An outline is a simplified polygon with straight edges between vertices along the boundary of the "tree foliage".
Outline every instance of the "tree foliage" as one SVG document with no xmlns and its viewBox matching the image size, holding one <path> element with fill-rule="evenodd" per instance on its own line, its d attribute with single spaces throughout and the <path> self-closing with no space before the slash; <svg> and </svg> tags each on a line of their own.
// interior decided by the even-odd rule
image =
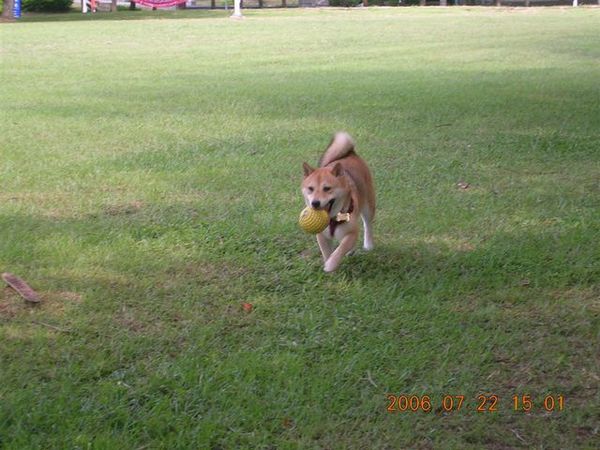
<svg viewBox="0 0 600 450">
<path fill-rule="evenodd" d="M 24 11 L 47 12 L 65 12 L 70 10 L 72 4 L 72 0 L 23 0 L 23 4 L 22 7 Z"/>
</svg>

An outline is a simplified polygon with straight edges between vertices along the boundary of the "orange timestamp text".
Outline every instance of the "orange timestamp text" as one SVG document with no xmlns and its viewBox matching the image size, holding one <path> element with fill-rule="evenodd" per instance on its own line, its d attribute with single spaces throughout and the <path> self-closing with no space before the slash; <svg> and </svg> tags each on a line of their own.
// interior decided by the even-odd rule
<svg viewBox="0 0 600 450">
<path fill-rule="evenodd" d="M 501 397 L 495 394 L 480 394 L 474 397 L 468 397 L 464 395 L 444 395 L 437 397 L 428 395 L 394 394 L 387 394 L 387 411 L 391 413 L 418 412 L 428 413 L 433 412 L 450 413 L 465 410 L 473 410 L 479 413 L 493 413 L 507 409 L 517 412 L 522 412 L 526 413 L 538 410 L 549 412 L 559 412 L 565 410 L 565 397 L 561 394 L 555 395 L 549 394 L 534 400 L 530 394 L 518 394 L 512 395 L 509 407 L 506 401 L 501 401 Z"/>
</svg>

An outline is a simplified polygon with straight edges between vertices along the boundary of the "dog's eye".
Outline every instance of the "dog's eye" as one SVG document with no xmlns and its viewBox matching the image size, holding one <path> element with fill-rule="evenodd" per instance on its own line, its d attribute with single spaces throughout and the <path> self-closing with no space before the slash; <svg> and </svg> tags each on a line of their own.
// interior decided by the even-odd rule
<svg viewBox="0 0 600 450">
<path fill-rule="evenodd" d="M 314 190 L 314 188 L 312 187 L 308 187 L 308 190 L 311 194 Z"/>
<path fill-rule="evenodd" d="M 325 192 L 329 192 L 331 189 L 332 188 L 328 186 L 324 186 L 326 187 L 323 187 L 323 191 Z"/>
</svg>

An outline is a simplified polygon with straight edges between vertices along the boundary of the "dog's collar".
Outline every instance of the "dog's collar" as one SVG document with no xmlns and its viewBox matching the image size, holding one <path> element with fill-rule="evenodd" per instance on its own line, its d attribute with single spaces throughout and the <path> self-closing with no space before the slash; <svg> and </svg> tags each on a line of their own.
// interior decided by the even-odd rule
<svg viewBox="0 0 600 450">
<path fill-rule="evenodd" d="M 352 212 L 354 207 L 352 198 L 351 197 L 349 206 L 347 212 L 340 212 L 336 215 L 335 219 L 331 217 L 329 224 L 329 229 L 332 236 L 334 235 L 336 228 L 339 224 L 349 222 L 351 217 Z"/>
</svg>

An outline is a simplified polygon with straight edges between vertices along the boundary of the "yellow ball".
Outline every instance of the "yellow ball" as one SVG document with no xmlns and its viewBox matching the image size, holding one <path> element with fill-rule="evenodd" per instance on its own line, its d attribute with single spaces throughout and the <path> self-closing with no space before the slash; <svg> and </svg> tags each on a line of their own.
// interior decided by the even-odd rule
<svg viewBox="0 0 600 450">
<path fill-rule="evenodd" d="M 299 224 L 302 229 L 306 232 L 312 234 L 317 234 L 323 231 L 328 225 L 330 220 L 327 211 L 323 210 L 317 210 L 309 207 L 305 207 L 300 214 L 299 220 Z"/>
</svg>

